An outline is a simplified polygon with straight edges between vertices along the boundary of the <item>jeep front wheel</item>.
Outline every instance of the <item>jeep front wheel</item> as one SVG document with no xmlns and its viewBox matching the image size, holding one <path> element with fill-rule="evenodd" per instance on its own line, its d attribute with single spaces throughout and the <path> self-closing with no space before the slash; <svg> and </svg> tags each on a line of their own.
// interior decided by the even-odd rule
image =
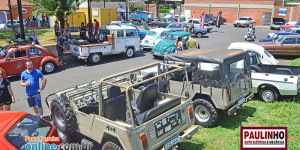
<svg viewBox="0 0 300 150">
<path fill-rule="evenodd" d="M 122 147 L 117 144 L 113 142 L 109 141 L 108 141 L 104 143 L 102 147 L 102 150 L 124 150 L 121 148 Z"/>
<path fill-rule="evenodd" d="M 54 125 L 58 128 L 57 129 L 66 134 L 69 134 L 74 132 L 76 128 L 76 118 L 68 102 L 64 102 L 60 100 L 62 99 L 56 98 L 51 102 L 51 112 L 53 120 Z"/>
<path fill-rule="evenodd" d="M 194 109 L 195 119 L 196 124 L 200 125 L 204 127 L 211 127 L 215 124 L 218 119 L 218 114 L 216 109 L 211 103 L 206 100 L 202 99 L 196 99 L 193 104 L 194 105 Z"/>
</svg>

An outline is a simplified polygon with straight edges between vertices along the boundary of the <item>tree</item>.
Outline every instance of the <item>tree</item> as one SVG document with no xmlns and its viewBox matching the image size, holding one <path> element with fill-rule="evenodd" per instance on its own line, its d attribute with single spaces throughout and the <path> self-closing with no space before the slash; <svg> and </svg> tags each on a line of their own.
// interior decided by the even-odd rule
<svg viewBox="0 0 300 150">
<path fill-rule="evenodd" d="M 72 13 L 82 2 L 82 0 L 26 0 L 28 1 L 35 4 L 41 11 L 48 15 L 55 15 L 60 23 L 61 30 L 62 29 L 64 29 L 65 25 L 66 17 Z"/>
</svg>

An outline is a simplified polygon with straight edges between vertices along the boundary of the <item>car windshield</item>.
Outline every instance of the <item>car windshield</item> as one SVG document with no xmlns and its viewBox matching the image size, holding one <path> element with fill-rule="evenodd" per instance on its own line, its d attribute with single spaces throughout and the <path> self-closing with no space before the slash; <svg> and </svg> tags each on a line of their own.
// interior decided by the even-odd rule
<svg viewBox="0 0 300 150">
<path fill-rule="evenodd" d="M 245 62 L 242 58 L 242 60 L 240 60 L 230 64 L 230 81 L 233 81 L 235 77 L 245 72 Z"/>
<path fill-rule="evenodd" d="M 27 136 L 30 137 L 46 137 L 48 136 L 50 131 L 51 131 L 52 125 L 47 122 L 37 117 L 30 115 L 26 115 L 25 117 L 18 121 L 12 129 L 7 133 L 5 137 L 7 141 L 11 143 L 13 145 L 18 149 L 24 149 L 25 144 L 26 144 L 30 141 L 25 141 L 25 137 Z"/>
<path fill-rule="evenodd" d="M 269 58 L 273 56 L 265 49 L 264 48 L 264 52 Z"/>
<path fill-rule="evenodd" d="M 239 20 L 247 20 L 247 18 L 239 18 Z"/>
<path fill-rule="evenodd" d="M 275 33 L 276 34 L 272 34 L 274 35 L 270 38 L 274 39 L 279 35 Z"/>
<path fill-rule="evenodd" d="M 147 36 L 156 36 L 157 34 L 157 32 L 151 31 L 150 30 L 147 34 Z"/>
</svg>

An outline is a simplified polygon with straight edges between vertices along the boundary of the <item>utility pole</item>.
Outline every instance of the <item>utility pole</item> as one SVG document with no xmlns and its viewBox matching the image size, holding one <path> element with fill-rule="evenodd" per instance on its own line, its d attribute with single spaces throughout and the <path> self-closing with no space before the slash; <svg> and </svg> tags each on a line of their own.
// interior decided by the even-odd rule
<svg viewBox="0 0 300 150">
<path fill-rule="evenodd" d="M 89 33 L 88 31 L 89 38 L 92 38 L 92 20 L 91 16 L 92 18 L 91 14 L 91 10 L 90 12 L 91 6 L 91 0 L 86 1 L 88 2 L 88 19 L 89 27 L 88 25 L 89 29 Z"/>
<path fill-rule="evenodd" d="M 129 0 L 126 0 L 126 21 L 130 20 L 129 19 L 128 17 L 129 13 L 128 7 L 129 3 Z"/>
<path fill-rule="evenodd" d="M 13 18 L 11 8 L 11 4 L 10 0 L 8 0 L 8 4 L 10 16 L 11 22 L 12 28 L 13 26 Z"/>
<path fill-rule="evenodd" d="M 22 7 L 21 0 L 17 0 L 18 8 L 19 17 L 20 25 L 21 35 L 22 39 L 25 39 L 24 25 L 23 22 Z"/>
<path fill-rule="evenodd" d="M 104 9 L 105 7 L 105 0 L 104 1 Z"/>
</svg>

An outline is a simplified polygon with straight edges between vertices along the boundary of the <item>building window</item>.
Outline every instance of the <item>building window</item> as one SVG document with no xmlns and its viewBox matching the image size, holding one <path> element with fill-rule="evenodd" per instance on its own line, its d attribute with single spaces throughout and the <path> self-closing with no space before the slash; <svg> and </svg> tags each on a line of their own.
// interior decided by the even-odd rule
<svg viewBox="0 0 300 150">
<path fill-rule="evenodd" d="M 22 13 L 27 13 L 27 9 L 22 8 Z"/>
</svg>

